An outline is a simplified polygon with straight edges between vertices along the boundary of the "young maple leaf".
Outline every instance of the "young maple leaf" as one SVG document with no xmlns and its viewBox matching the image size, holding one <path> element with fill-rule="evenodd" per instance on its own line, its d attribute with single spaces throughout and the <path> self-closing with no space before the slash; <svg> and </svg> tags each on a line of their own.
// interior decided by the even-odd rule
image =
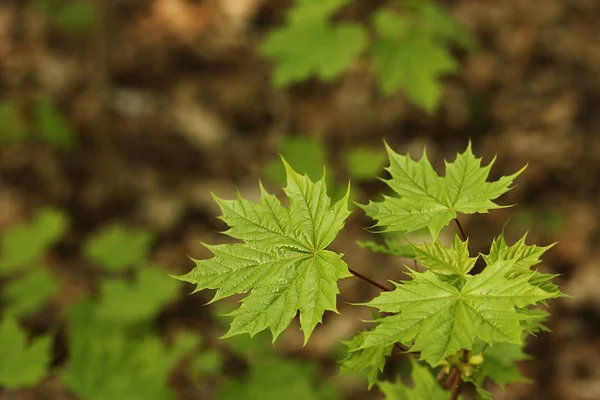
<svg viewBox="0 0 600 400">
<path fill-rule="evenodd" d="M 383 293 L 368 304 L 382 311 L 398 314 L 380 319 L 376 328 L 367 335 L 361 348 L 385 345 L 397 342 L 412 346 L 410 350 L 421 351 L 421 358 L 433 366 L 437 365 L 446 357 L 462 349 L 472 350 L 476 336 L 490 344 L 498 342 L 521 343 L 523 329 L 522 322 L 530 317 L 517 309 L 560 296 L 560 292 L 549 292 L 529 281 L 537 273 L 526 268 L 515 266 L 515 260 L 497 260 L 490 264 L 478 275 L 463 275 L 461 280 L 450 281 L 436 258 L 439 248 L 432 246 L 423 246 L 418 250 L 426 254 L 417 254 L 417 258 L 427 267 L 432 264 L 431 270 L 421 273 L 410 271 L 412 279 L 403 284 L 396 284 L 395 291 Z M 446 263 L 458 266 L 461 262 L 468 266 L 473 264 L 473 259 L 464 261 L 463 246 L 456 242 L 443 253 L 448 257 L 457 261 Z"/>
<path fill-rule="evenodd" d="M 379 373 L 383 372 L 386 357 L 391 354 L 393 345 L 391 344 L 376 346 L 358 350 L 363 344 L 368 332 L 362 332 L 351 340 L 343 343 L 348 347 L 348 356 L 341 362 L 340 369 L 340 374 L 347 375 L 362 375 L 367 377 L 369 390 L 376 383 Z"/>
<path fill-rule="evenodd" d="M 474 158 L 470 141 L 465 152 L 458 155 L 453 163 L 446 162 L 446 175 L 442 178 L 436 173 L 424 153 L 422 158 L 416 162 L 409 157 L 397 154 L 385 143 L 391 165 L 385 169 L 390 172 L 392 179 L 384 180 L 400 197 L 385 196 L 382 202 L 371 202 L 367 205 L 360 205 L 368 215 L 377 221 L 376 227 L 383 227 L 385 231 L 400 231 L 411 232 L 427 227 L 435 240 L 441 229 L 457 216 L 457 211 L 468 214 L 477 213 L 486 213 L 492 209 L 503 208 L 492 201 L 508 191 L 513 181 L 525 168 L 509 176 L 505 176 L 494 182 L 486 182 L 494 160 L 486 166 L 481 167 L 481 158 Z"/>
<path fill-rule="evenodd" d="M 413 387 L 409 389 L 400 379 L 396 383 L 386 382 L 379 382 L 378 385 L 385 395 L 387 400 L 403 400 L 407 399 L 416 400 L 449 400 L 451 397 L 451 393 L 444 390 L 432 375 L 428 368 L 411 359 L 412 368 L 411 373 L 411 378 L 413 382 Z"/>
<path fill-rule="evenodd" d="M 450 248 L 447 248 L 438 241 L 436 241 L 431 244 L 427 243 L 417 246 L 413 246 L 417 259 L 431 271 L 439 275 L 442 275 L 457 279 L 461 286 L 466 281 L 467 275 L 474 265 L 477 259 L 469 256 L 468 245 L 468 241 L 463 242 L 456 234 Z"/>
<path fill-rule="evenodd" d="M 489 255 L 482 255 L 488 265 L 500 261 L 510 261 L 514 269 L 513 274 L 528 273 L 530 268 L 541 262 L 540 257 L 549 249 L 555 245 L 553 244 L 547 246 L 527 245 L 525 243 L 527 233 L 512 246 L 507 244 L 503 234 L 501 234 L 492 244 Z M 530 284 L 537 286 L 548 292 L 557 294 L 560 297 L 565 296 L 551 280 L 559 275 L 556 274 L 549 274 L 536 271 L 529 280 Z"/>
<path fill-rule="evenodd" d="M 235 200 L 224 200 L 214 196 L 223 213 L 221 219 L 231 227 L 224 233 L 244 243 L 229 245 L 206 245 L 215 256 L 209 260 L 195 260 L 196 266 L 190 273 L 177 278 L 197 285 L 196 291 L 209 288 L 218 290 L 211 302 L 236 294 L 251 292 L 242 302 L 241 306 L 229 315 L 234 316 L 230 329 L 224 337 L 245 333 L 253 335 L 269 327 L 275 339 L 287 327 L 299 310 L 301 327 L 306 342 L 315 327 L 320 321 L 325 310 L 336 311 L 337 280 L 351 275 L 341 255 L 325 249 L 334 239 L 350 213 L 347 207 L 349 190 L 344 198 L 332 206 L 323 179 L 314 183 L 305 175 L 301 177 L 284 160 L 287 176 L 287 186 L 284 190 L 290 201 L 290 207 L 286 209 L 276 197 L 266 192 L 261 183 L 261 202 L 254 203 L 240 197 Z"/>
<path fill-rule="evenodd" d="M 290 12 L 288 18 L 289 24 L 270 33 L 260 48 L 264 54 L 278 61 L 274 75 L 274 80 L 277 85 L 284 86 L 315 76 L 326 81 L 334 79 L 342 73 L 367 44 L 367 38 L 364 30 L 360 25 L 352 23 L 340 23 L 333 26 L 329 21 L 330 15 L 349 0 L 301 0 Z"/>
</svg>

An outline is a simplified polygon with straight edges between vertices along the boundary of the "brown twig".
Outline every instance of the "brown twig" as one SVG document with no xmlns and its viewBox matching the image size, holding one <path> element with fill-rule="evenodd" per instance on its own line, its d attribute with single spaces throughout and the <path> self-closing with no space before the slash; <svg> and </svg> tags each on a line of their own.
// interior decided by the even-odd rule
<svg viewBox="0 0 600 400">
<path fill-rule="evenodd" d="M 465 241 L 467 240 L 467 237 L 464 230 L 462 226 L 457 218 L 454 218 L 454 220 L 460 232 L 462 240 Z"/>
<path fill-rule="evenodd" d="M 388 292 L 393 290 L 388 288 L 380 284 L 349 268 L 349 272 L 360 279 L 382 290 Z"/>
<path fill-rule="evenodd" d="M 451 399 L 452 400 L 457 400 L 461 392 L 462 387 L 461 382 L 461 377 L 458 373 L 452 385 L 451 394 L 452 392 Z"/>
<path fill-rule="evenodd" d="M 453 367 L 448 375 L 448 378 L 446 378 L 446 383 L 445 381 L 444 386 L 447 390 L 448 389 L 453 385 L 456 378 L 456 376 L 458 373 L 458 368 L 454 367 Z"/>
<path fill-rule="evenodd" d="M 436 380 L 439 382 L 441 382 L 443 377 L 446 375 L 445 367 L 444 367 L 440 369 L 440 370 L 436 376 Z"/>
<path fill-rule="evenodd" d="M 458 373 L 458 369 L 455 367 L 453 367 L 450 372 L 448 376 L 444 385 L 445 388 L 450 388 L 453 384 Z"/>
</svg>

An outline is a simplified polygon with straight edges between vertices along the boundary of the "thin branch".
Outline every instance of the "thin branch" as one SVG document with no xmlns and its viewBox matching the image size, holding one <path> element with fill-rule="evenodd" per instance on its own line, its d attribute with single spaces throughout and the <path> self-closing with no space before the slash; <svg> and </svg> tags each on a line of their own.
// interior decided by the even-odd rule
<svg viewBox="0 0 600 400">
<path fill-rule="evenodd" d="M 436 376 L 436 380 L 439 382 L 441 382 L 443 378 L 446 374 L 445 367 L 442 367 Z"/>
<path fill-rule="evenodd" d="M 349 268 L 349 272 L 360 279 L 384 291 L 392 291 L 392 289 L 387 288 L 384 286 L 380 284 Z"/>
<path fill-rule="evenodd" d="M 461 382 L 461 375 L 459 374 L 458 373 L 452 385 L 451 396 L 451 400 L 457 400 L 461 392 L 462 387 Z"/>
<path fill-rule="evenodd" d="M 446 381 L 444 385 L 445 388 L 449 388 L 453 385 L 457 375 L 459 371 L 458 370 L 456 367 L 453 367 L 450 372 Z"/>
<path fill-rule="evenodd" d="M 467 239 L 467 237 L 464 230 L 462 226 L 457 218 L 454 218 L 454 220 L 460 232 L 461 237 L 463 241 L 466 241 Z"/>
</svg>

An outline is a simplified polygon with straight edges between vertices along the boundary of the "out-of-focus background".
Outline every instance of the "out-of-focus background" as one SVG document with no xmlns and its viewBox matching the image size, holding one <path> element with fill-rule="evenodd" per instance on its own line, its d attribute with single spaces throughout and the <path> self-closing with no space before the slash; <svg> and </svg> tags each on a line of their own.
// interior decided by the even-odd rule
<svg viewBox="0 0 600 400">
<path fill-rule="evenodd" d="M 532 359 L 518 362 L 522 374 L 533 382 L 490 388 L 497 399 L 554 399 L 589 400 L 600 399 L 600 227 L 597 223 L 600 174 L 600 2 L 593 0 L 416 1 L 272 0 L 0 0 L 0 399 L 267 399 L 276 398 L 355 399 L 382 398 L 376 387 L 368 393 L 364 379 L 335 376 L 346 347 L 341 342 L 368 328 L 373 309 L 348 305 L 373 299 L 378 291 L 353 277 L 340 281 L 339 314 L 327 313 L 306 346 L 295 322 L 272 347 L 269 334 L 220 341 L 229 320 L 219 315 L 234 307 L 236 299 L 205 306 L 212 293 L 188 294 L 194 289 L 167 276 L 187 272 L 195 265 L 188 259 L 211 257 L 202 243 L 229 242 L 210 191 L 226 199 L 240 194 L 257 200 L 259 178 L 274 193 L 281 194 L 282 172 L 278 154 L 283 154 L 294 167 L 317 177 L 326 163 L 330 193 L 338 197 L 351 178 L 353 200 L 364 204 L 387 190 L 374 176 L 385 176 L 384 138 L 396 151 L 420 157 L 424 148 L 438 171 L 472 140 L 474 152 L 488 162 L 497 154 L 492 176 L 509 175 L 528 162 L 528 168 L 500 203 L 519 205 L 484 215 L 461 216 L 473 252 L 487 253 L 490 241 L 504 229 L 510 244 L 529 230 L 528 243 L 559 243 L 545 255 L 542 270 L 556 274 L 563 291 L 575 297 L 550 301 L 549 332 L 528 340 L 526 350 Z M 372 222 L 357 208 L 333 246 L 352 268 L 380 282 L 405 278 L 402 260 L 357 247 L 356 240 L 381 240 L 365 230 Z M 407 369 L 407 357 L 397 353 L 389 359 L 386 375 L 390 380 Z"/>
</svg>

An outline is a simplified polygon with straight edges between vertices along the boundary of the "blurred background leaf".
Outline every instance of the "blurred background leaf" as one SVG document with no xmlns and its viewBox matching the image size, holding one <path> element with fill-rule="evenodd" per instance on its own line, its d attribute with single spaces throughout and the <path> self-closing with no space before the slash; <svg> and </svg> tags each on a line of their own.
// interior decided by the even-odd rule
<svg viewBox="0 0 600 400">
<path fill-rule="evenodd" d="M 1 294 L 3 301 L 6 305 L 5 312 L 18 316 L 24 316 L 39 311 L 46 303 L 49 299 L 56 295 L 59 289 L 59 285 L 54 276 L 45 269 L 39 269 L 28 273 L 22 278 L 10 280 L 5 286 Z"/>
<path fill-rule="evenodd" d="M 20 328 L 17 322 L 13 317 L 4 315 L 0 323 L 0 386 L 7 388 L 29 387 L 34 386 L 40 382 L 45 377 L 50 366 L 50 362 L 52 358 L 52 337 L 49 335 L 37 337 L 27 344 L 27 333 Z"/>
<path fill-rule="evenodd" d="M 153 237 L 151 233 L 147 231 L 128 229 L 118 224 L 114 223 L 99 231 L 87 240 L 84 251 L 87 256 L 99 265 L 109 270 L 121 270 L 132 267 L 138 267 L 144 263 L 149 252 L 153 241 Z"/>
<path fill-rule="evenodd" d="M 128 324 L 141 322 L 153 318 L 168 303 L 176 298 L 180 283 L 172 278 L 159 268 L 146 267 L 139 270 L 135 279 L 131 282 L 120 279 L 106 279 L 102 281 L 100 288 L 100 298 L 97 311 L 99 319 L 115 323 L 123 323 Z"/>
<path fill-rule="evenodd" d="M 6 142 L 4 143 L 21 142 L 27 137 L 27 127 L 23 116 L 19 112 L 15 103 L 6 100 L 0 102 L 0 143 Z"/>
<path fill-rule="evenodd" d="M 36 103 L 35 113 L 37 118 L 38 132 L 41 139 L 53 146 L 60 149 L 69 149 L 73 148 L 76 142 L 76 137 L 70 126 L 69 122 L 60 112 L 51 99 L 45 96 L 39 96 Z"/>
<path fill-rule="evenodd" d="M 18 225 L 11 228 L 4 233 L 1 238 L 1 245 L 2 251 L 0 259 L 0 274 L 8 274 L 18 270 L 33 267 L 42 262 L 42 257 L 49 247 L 53 245 L 56 241 L 60 240 L 66 229 L 68 224 L 66 216 L 60 211 L 52 208 L 43 208 L 38 211 L 31 222 Z"/>
<path fill-rule="evenodd" d="M 349 176 L 355 180 L 364 181 L 376 180 L 380 175 L 387 162 L 387 157 L 385 153 L 382 149 L 376 149 L 362 146 L 358 146 L 348 150 L 345 154 L 345 163 Z"/>
</svg>

